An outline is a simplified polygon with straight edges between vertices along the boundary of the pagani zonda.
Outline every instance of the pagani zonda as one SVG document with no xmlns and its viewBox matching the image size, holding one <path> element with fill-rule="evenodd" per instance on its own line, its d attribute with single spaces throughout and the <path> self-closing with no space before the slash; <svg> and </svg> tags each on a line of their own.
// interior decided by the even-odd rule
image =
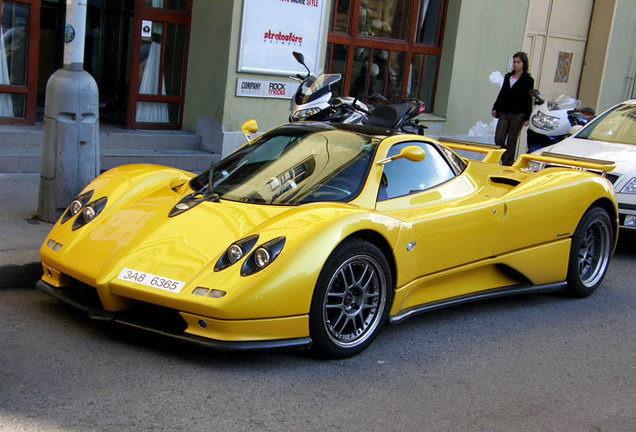
<svg viewBox="0 0 636 432">
<path fill-rule="evenodd" d="M 118 322 L 225 349 L 307 347 L 329 357 L 347 357 L 366 349 L 386 321 L 395 323 L 420 312 L 477 299 L 520 293 L 539 293 L 565 289 L 578 298 L 593 293 L 602 282 L 617 238 L 617 207 L 612 185 L 603 176 L 612 166 L 523 154 L 511 168 L 498 165 L 502 150 L 442 143 L 422 136 L 398 134 L 383 129 L 308 123 L 281 126 L 258 137 L 200 175 L 154 165 L 127 165 L 105 172 L 84 189 L 60 217 L 40 250 L 44 273 L 38 288 L 98 319 Z M 533 173 L 530 164 L 556 162 L 577 168 L 549 168 Z M 486 154 L 481 162 L 460 158 L 457 149 Z"/>
</svg>

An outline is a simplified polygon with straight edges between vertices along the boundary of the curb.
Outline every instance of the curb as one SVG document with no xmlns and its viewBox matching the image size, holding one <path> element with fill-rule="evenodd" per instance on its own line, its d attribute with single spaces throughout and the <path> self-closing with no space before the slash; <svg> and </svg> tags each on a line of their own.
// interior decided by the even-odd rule
<svg viewBox="0 0 636 432">
<path fill-rule="evenodd" d="M 36 281 L 40 279 L 42 275 L 42 268 L 39 256 L 39 249 L 21 249 L 23 250 L 0 251 L 0 288 L 33 287 Z"/>
<path fill-rule="evenodd" d="M 22 264 L 18 265 L 14 264 L 7 264 L 0 267 L 0 288 L 15 288 L 34 287 L 35 283 L 41 278 L 42 274 L 41 262 L 32 262 L 30 263 Z"/>
</svg>

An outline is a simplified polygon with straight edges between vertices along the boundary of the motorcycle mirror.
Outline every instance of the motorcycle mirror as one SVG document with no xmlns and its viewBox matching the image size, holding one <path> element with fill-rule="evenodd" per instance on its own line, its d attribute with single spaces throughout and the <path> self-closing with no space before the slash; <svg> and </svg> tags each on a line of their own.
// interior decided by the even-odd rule
<svg viewBox="0 0 636 432">
<path fill-rule="evenodd" d="M 545 103 L 545 102 L 540 96 L 540 94 L 538 90 L 536 89 L 531 89 L 529 92 L 531 96 L 535 99 L 534 104 L 535 105 L 541 105 Z"/>
<path fill-rule="evenodd" d="M 584 108 L 580 108 L 579 111 L 580 112 L 586 116 L 593 116 L 596 114 L 594 109 L 587 107 L 582 107 Z"/>
<path fill-rule="evenodd" d="M 304 65 L 304 56 L 302 53 L 294 51 L 293 53 L 292 53 L 294 57 L 299 63 Z"/>
<path fill-rule="evenodd" d="M 298 62 L 302 65 L 304 66 L 307 71 L 308 75 L 307 75 L 308 77 L 311 73 L 309 69 L 305 63 L 303 54 L 299 52 L 293 51 L 292 54 L 296 60 Z"/>
</svg>

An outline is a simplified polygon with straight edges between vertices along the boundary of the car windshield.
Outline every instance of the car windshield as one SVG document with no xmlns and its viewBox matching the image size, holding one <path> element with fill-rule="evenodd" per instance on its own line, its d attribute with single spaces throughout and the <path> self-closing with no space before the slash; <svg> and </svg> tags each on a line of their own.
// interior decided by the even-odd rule
<svg viewBox="0 0 636 432">
<path fill-rule="evenodd" d="M 302 126 L 283 126 L 268 132 L 240 149 L 220 162 L 213 169 L 213 192 L 223 199 L 234 201 L 263 204 L 298 205 L 306 203 L 328 201 L 349 202 L 359 194 L 365 182 L 377 145 L 372 136 L 333 128 Z M 209 171 L 192 179 L 191 186 L 194 190 L 203 190 L 208 182 Z"/>
<path fill-rule="evenodd" d="M 602 141 L 614 143 L 632 144 L 636 144 L 636 104 L 623 104 L 607 112 L 583 129 L 576 137 L 578 138 Z"/>
</svg>

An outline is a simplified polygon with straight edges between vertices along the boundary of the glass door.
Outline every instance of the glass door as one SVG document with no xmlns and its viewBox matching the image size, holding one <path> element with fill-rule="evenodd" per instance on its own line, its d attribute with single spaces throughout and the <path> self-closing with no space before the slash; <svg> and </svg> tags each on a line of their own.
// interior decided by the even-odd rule
<svg viewBox="0 0 636 432">
<path fill-rule="evenodd" d="M 130 30 L 133 22 L 134 0 L 94 0 L 88 3 L 86 26 L 86 34 L 84 64 L 84 69 L 92 75 L 96 81 L 99 89 L 100 109 L 100 118 L 109 122 L 126 124 L 127 99 L 129 83 L 131 34 Z"/>
<path fill-rule="evenodd" d="M 2 0 L 0 6 L 0 124 L 34 124 L 37 80 L 37 40 L 39 36 L 39 0 L 16 0 L 12 1 Z"/>
<path fill-rule="evenodd" d="M 135 0 L 135 7 L 132 48 L 132 63 L 127 127 L 132 128 L 173 129 L 181 129 L 184 99 L 187 52 L 189 37 L 192 0 Z"/>
</svg>

